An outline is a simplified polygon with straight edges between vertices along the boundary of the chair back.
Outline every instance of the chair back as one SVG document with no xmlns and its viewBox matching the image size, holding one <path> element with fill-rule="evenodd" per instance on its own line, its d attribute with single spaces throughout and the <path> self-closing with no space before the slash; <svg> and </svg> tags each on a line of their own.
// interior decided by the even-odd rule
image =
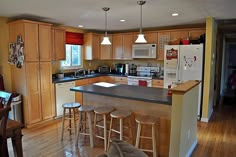
<svg viewBox="0 0 236 157">
<path fill-rule="evenodd" d="M 13 94 L 5 91 L 0 91 L 0 108 L 4 108 L 4 106 L 9 106 L 10 107 L 12 100 L 14 96 Z"/>
<path fill-rule="evenodd" d="M 7 156 L 8 153 L 6 147 L 7 149 L 7 142 L 6 131 L 8 116 L 8 114 L 11 108 L 10 106 L 6 106 L 5 108 L 1 108 L 0 111 L 0 155 L 1 153 L 4 157 Z"/>
</svg>

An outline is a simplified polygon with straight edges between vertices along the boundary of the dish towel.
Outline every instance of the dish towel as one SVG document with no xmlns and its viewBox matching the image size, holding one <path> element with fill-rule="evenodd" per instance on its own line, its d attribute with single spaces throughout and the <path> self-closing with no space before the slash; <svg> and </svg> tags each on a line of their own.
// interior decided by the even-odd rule
<svg viewBox="0 0 236 157">
<path fill-rule="evenodd" d="M 139 86 L 147 86 L 147 81 L 141 80 L 139 80 Z"/>
</svg>

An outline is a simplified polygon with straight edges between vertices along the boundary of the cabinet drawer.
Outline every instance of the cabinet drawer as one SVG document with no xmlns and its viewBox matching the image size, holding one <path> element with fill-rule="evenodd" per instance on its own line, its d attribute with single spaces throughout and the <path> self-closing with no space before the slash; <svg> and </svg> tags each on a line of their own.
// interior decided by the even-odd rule
<svg viewBox="0 0 236 157">
<path fill-rule="evenodd" d="M 125 77 L 115 77 L 114 80 L 116 82 L 127 82 L 127 78 Z"/>
<path fill-rule="evenodd" d="M 152 80 L 152 86 L 155 87 L 161 87 L 162 89 L 164 82 L 163 80 Z"/>
<path fill-rule="evenodd" d="M 88 79 L 82 79 L 80 80 L 76 80 L 75 82 L 75 86 L 80 86 L 89 84 L 88 83 Z"/>
</svg>

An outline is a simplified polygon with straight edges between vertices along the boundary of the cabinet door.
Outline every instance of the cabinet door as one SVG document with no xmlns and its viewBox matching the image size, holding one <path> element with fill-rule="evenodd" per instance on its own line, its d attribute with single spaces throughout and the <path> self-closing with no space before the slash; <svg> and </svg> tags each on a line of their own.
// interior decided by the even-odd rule
<svg viewBox="0 0 236 157">
<path fill-rule="evenodd" d="M 154 87 L 163 88 L 164 82 L 163 80 L 152 80 L 152 87 Z"/>
<path fill-rule="evenodd" d="M 34 23 L 24 23 L 24 30 L 25 34 L 24 49 L 25 61 L 38 61 L 39 59 L 39 52 L 38 45 L 39 41 L 38 34 L 38 24 Z"/>
<path fill-rule="evenodd" d="M 202 30 L 189 30 L 189 39 L 191 40 L 198 39 L 201 35 L 205 33 L 205 29 L 200 29 Z"/>
<path fill-rule="evenodd" d="M 100 59 L 104 60 L 107 59 L 112 59 L 112 45 L 100 45 Z M 102 42 L 104 35 L 101 35 L 100 38 L 100 44 Z M 112 36 L 108 36 L 110 41 L 112 41 Z"/>
<path fill-rule="evenodd" d="M 168 45 L 168 43 L 170 39 L 170 32 L 158 32 L 158 53 L 157 60 L 164 60 L 164 45 Z"/>
<path fill-rule="evenodd" d="M 170 39 L 171 41 L 176 40 L 180 40 L 180 41 L 184 39 L 187 39 L 188 37 L 188 31 L 184 30 L 186 31 L 176 31 L 170 32 Z"/>
<path fill-rule="evenodd" d="M 92 56 L 93 60 L 97 60 L 100 59 L 100 36 L 96 34 L 93 34 L 92 39 Z"/>
<path fill-rule="evenodd" d="M 89 78 L 88 80 L 89 82 L 88 83 L 90 84 L 98 82 L 100 82 L 100 77 L 95 77 L 93 78 Z"/>
<path fill-rule="evenodd" d="M 123 59 L 132 59 L 132 52 L 133 38 L 133 34 L 124 34 L 123 37 Z"/>
<path fill-rule="evenodd" d="M 83 102 L 83 96 L 82 92 L 75 92 L 75 101 L 81 104 L 82 106 Z M 81 86 L 89 84 L 88 83 L 88 79 L 84 79 L 80 80 L 76 80 L 75 82 L 75 86 Z"/>
<path fill-rule="evenodd" d="M 157 36 L 157 32 L 146 32 L 148 33 L 144 33 L 145 37 L 145 38 L 147 41 L 147 43 L 152 44 L 157 44 L 157 38 L 158 40 Z"/>
<path fill-rule="evenodd" d="M 65 54 L 65 31 L 60 29 L 54 29 L 54 38 L 53 36 L 54 44 L 54 51 L 56 60 L 64 60 L 66 59 Z"/>
<path fill-rule="evenodd" d="M 52 77 L 51 70 L 51 62 L 40 62 L 40 76 L 41 98 L 42 112 L 42 116 L 43 120 L 48 119 L 53 117 L 54 116 L 53 112 L 54 113 L 53 109 L 54 109 L 52 102 L 51 91 L 51 84 L 52 80 L 51 75 Z"/>
<path fill-rule="evenodd" d="M 39 66 L 39 62 L 29 62 L 31 63 L 26 63 L 26 78 L 27 82 L 28 102 L 28 113 L 25 114 L 28 114 L 28 124 L 32 124 L 38 122 L 40 122 L 42 118 L 41 109 L 40 90 L 40 81 Z"/>
<path fill-rule="evenodd" d="M 123 57 L 123 47 L 122 36 L 120 33 L 119 35 L 114 35 L 112 39 L 113 48 L 112 46 L 113 54 L 113 59 L 122 59 Z"/>
<path fill-rule="evenodd" d="M 40 61 L 51 61 L 52 44 L 51 33 L 51 26 L 45 25 L 39 25 L 39 51 Z"/>
</svg>

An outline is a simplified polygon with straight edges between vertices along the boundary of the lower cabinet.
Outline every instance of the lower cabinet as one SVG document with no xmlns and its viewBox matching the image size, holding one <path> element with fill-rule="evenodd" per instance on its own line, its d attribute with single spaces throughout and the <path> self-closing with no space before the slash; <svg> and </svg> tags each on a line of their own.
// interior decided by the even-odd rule
<svg viewBox="0 0 236 157">
<path fill-rule="evenodd" d="M 165 81 L 161 80 L 153 79 L 152 82 L 152 87 L 163 88 L 164 82 Z"/>
<path fill-rule="evenodd" d="M 115 75 L 114 79 L 114 83 L 123 84 L 128 84 L 128 82 L 127 77 L 116 77 Z"/>
<path fill-rule="evenodd" d="M 89 79 L 83 79 L 81 80 L 76 80 L 75 82 L 75 86 L 83 86 L 89 84 Z M 81 92 L 75 92 L 75 101 L 81 104 L 83 103 L 83 96 Z"/>
<path fill-rule="evenodd" d="M 51 72 L 51 62 L 30 62 L 25 64 L 26 87 L 26 94 L 25 98 L 26 102 L 27 105 L 24 106 L 26 125 L 32 125 L 39 122 L 52 118 L 55 114 L 55 104 L 52 103 L 52 98 L 51 85 L 52 81 Z"/>
</svg>

